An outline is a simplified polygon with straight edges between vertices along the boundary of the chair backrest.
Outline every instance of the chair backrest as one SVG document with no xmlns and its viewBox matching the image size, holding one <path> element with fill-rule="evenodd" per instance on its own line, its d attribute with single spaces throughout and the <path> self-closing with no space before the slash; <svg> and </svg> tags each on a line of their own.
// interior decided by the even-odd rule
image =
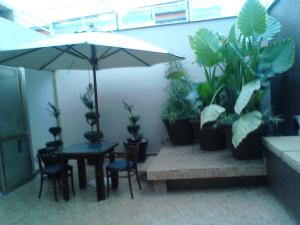
<svg viewBox="0 0 300 225">
<path fill-rule="evenodd" d="M 63 145 L 63 141 L 59 140 L 54 140 L 56 141 L 51 141 L 46 143 L 46 147 L 49 148 L 55 148 L 60 149 Z"/>
<path fill-rule="evenodd" d="M 58 150 L 55 148 L 41 148 L 43 149 L 39 149 L 38 152 L 37 156 L 39 165 L 39 169 L 42 171 L 44 167 L 51 166 L 49 165 L 59 164 L 59 159 L 56 155 L 55 152 Z"/>
<path fill-rule="evenodd" d="M 129 161 L 133 162 L 134 166 L 136 166 L 138 159 L 138 155 L 140 144 L 139 142 L 135 143 L 124 143 L 125 150 L 126 154 L 126 158 L 127 164 L 127 166 Z"/>
</svg>

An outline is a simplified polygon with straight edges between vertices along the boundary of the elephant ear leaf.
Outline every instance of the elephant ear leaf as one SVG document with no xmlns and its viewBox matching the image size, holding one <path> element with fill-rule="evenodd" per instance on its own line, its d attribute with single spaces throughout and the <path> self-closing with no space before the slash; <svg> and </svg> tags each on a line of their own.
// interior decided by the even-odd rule
<svg viewBox="0 0 300 225">
<path fill-rule="evenodd" d="M 204 28 L 200 28 L 196 33 L 196 35 L 192 37 L 190 37 L 190 44 L 195 53 L 197 58 L 197 62 L 205 66 L 211 67 L 219 63 L 222 58 L 219 50 L 220 48 L 220 41 L 217 35 L 213 33 L 213 32 L 209 30 Z"/>
<path fill-rule="evenodd" d="M 202 129 L 203 125 L 209 122 L 212 122 L 217 120 L 220 115 L 224 112 L 225 112 L 225 108 L 224 108 L 220 106 L 215 104 L 211 104 L 203 109 L 201 113 L 201 127 Z"/>
<path fill-rule="evenodd" d="M 275 18 L 271 16 L 269 16 L 268 19 L 267 24 L 267 28 L 266 32 L 262 35 L 262 38 L 267 41 L 269 41 L 273 39 L 280 31 L 281 29 L 281 25 L 279 21 Z"/>
<path fill-rule="evenodd" d="M 260 80 L 255 80 L 248 83 L 244 86 L 242 88 L 240 95 L 239 95 L 235 105 L 234 108 L 235 111 L 238 115 L 241 114 L 241 113 L 248 103 L 252 96 L 254 92 L 260 89 L 261 87 L 261 85 Z"/>
<path fill-rule="evenodd" d="M 257 0 L 247 0 L 247 1 L 240 12 L 237 19 L 239 29 L 242 34 L 247 37 L 251 36 L 254 34 L 261 35 L 266 31 L 267 27 L 267 14 L 265 9 L 261 3 Z"/>
<path fill-rule="evenodd" d="M 268 77 L 272 77 L 275 74 L 284 72 L 291 68 L 294 63 L 295 53 L 295 44 L 293 40 L 289 38 L 290 39 L 286 39 L 279 41 L 275 42 L 263 50 L 260 56 L 260 65 L 259 69 L 261 73 Z"/>
<path fill-rule="evenodd" d="M 238 120 L 233 123 L 232 132 L 233 132 L 232 143 L 235 148 L 241 143 L 243 139 L 247 137 L 248 134 L 255 130 L 259 128 L 262 122 L 262 116 L 260 112 L 258 111 L 255 111 L 248 113 L 241 116 L 240 117 Z"/>
</svg>

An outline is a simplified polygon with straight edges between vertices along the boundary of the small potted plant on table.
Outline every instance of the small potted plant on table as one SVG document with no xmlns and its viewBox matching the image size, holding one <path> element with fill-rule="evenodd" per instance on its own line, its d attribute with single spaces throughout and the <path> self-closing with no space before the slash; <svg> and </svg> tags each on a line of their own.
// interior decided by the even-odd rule
<svg viewBox="0 0 300 225">
<path fill-rule="evenodd" d="M 140 126 L 138 123 L 140 116 L 136 114 L 133 110 L 133 105 L 128 104 L 128 103 L 123 100 L 123 106 L 126 111 L 128 111 L 129 115 L 129 119 L 128 117 L 130 123 L 127 127 L 128 132 L 133 136 L 131 138 L 127 138 L 124 142 L 124 146 L 125 145 L 128 143 L 139 143 L 138 161 L 139 162 L 144 162 L 146 159 L 146 150 L 148 142 L 147 140 L 143 138 L 143 135 L 140 130 Z"/>
</svg>

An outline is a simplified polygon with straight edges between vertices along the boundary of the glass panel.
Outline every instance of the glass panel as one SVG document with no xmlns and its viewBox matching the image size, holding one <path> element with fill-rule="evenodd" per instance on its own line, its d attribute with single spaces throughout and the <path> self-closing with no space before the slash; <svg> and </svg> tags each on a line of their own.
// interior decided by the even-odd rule
<svg viewBox="0 0 300 225">
<path fill-rule="evenodd" d="M 4 138 L 5 137 L 13 135 L 22 134 L 26 131 L 24 120 L 23 110 L 20 89 L 18 71 L 14 68 L 0 67 L 0 137 Z"/>
<path fill-rule="evenodd" d="M 186 20 L 186 4 L 184 3 L 178 3 L 174 4 L 170 4 L 158 7 L 155 7 L 155 18 L 156 24 L 168 24 L 172 23 L 185 22 Z"/>
<path fill-rule="evenodd" d="M 141 10 L 136 10 L 128 12 L 127 14 L 122 16 L 120 22 L 120 27 L 123 28 L 131 28 L 138 27 L 149 26 L 154 25 L 154 23 L 152 15 L 152 10 L 150 9 L 145 9 Z"/>
<path fill-rule="evenodd" d="M 79 32 L 85 30 L 85 28 L 83 22 L 81 18 L 74 18 L 69 20 L 61 21 L 53 23 L 53 26 L 55 34 L 61 34 L 70 33 Z"/>
<path fill-rule="evenodd" d="M 3 164 L 5 180 L 7 191 L 27 179 L 31 176 L 31 164 L 29 146 L 27 138 L 23 138 L 17 139 L 2 142 L 2 150 Z"/>
<path fill-rule="evenodd" d="M 87 17 L 84 18 L 84 21 L 87 27 L 89 27 L 90 30 L 95 31 L 99 30 L 102 31 L 106 31 L 115 30 L 117 29 L 116 24 L 116 14 L 114 13 L 107 13 L 109 14 L 104 14 L 91 16 Z"/>
</svg>

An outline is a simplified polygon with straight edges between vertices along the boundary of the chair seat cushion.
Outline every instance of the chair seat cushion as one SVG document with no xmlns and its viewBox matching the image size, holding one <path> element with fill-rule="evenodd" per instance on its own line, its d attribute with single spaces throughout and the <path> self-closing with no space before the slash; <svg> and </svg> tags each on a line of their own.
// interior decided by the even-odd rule
<svg viewBox="0 0 300 225">
<path fill-rule="evenodd" d="M 54 174 L 60 172 L 61 172 L 61 168 L 60 164 L 55 164 L 47 166 L 44 168 L 44 173 L 50 174 Z M 73 168 L 73 166 L 69 165 L 68 166 L 68 170 L 72 170 Z"/>
<path fill-rule="evenodd" d="M 59 164 L 53 164 L 55 165 L 50 165 L 45 167 L 44 170 L 44 172 L 48 174 L 52 174 L 59 173 L 61 170 L 61 168 Z"/>
<path fill-rule="evenodd" d="M 108 170 L 121 171 L 127 170 L 127 162 L 126 160 L 117 160 L 117 161 L 110 163 L 106 166 L 107 171 Z M 129 164 L 129 168 L 132 168 L 133 167 L 133 163 L 134 162 L 130 161 L 128 163 Z"/>
</svg>

